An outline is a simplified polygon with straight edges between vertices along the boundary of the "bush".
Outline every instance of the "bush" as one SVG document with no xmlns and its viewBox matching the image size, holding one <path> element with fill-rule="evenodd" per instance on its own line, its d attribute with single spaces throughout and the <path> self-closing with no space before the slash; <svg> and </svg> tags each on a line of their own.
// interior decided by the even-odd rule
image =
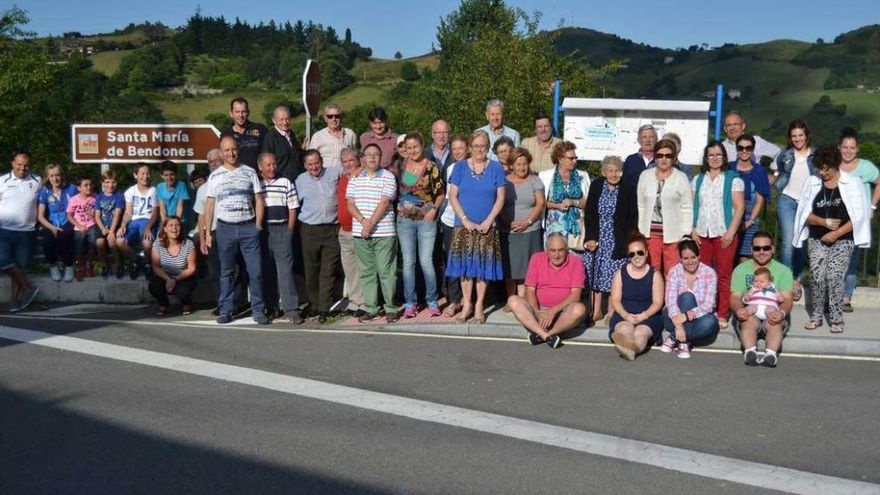
<svg viewBox="0 0 880 495">
<path fill-rule="evenodd" d="M 418 68 L 414 62 L 408 61 L 402 64 L 400 68 L 400 77 L 405 81 L 414 81 L 419 80 L 420 76 Z"/>
<path fill-rule="evenodd" d="M 232 72 L 221 74 L 213 78 L 210 86 L 224 90 L 226 92 L 234 91 L 242 88 L 246 86 L 248 82 L 245 76 L 239 73 Z"/>
</svg>

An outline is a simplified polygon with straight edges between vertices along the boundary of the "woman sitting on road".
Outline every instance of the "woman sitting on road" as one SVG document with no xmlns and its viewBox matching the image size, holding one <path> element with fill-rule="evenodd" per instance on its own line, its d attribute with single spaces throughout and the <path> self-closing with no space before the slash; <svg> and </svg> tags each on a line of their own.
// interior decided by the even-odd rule
<svg viewBox="0 0 880 495">
<path fill-rule="evenodd" d="M 719 332 L 718 320 L 714 314 L 717 290 L 717 275 L 712 268 L 700 262 L 700 249 L 695 241 L 687 239 L 678 243 L 680 261 L 667 272 L 665 293 L 664 328 L 664 338 L 660 350 L 667 353 L 675 350 L 678 357 L 684 359 L 690 358 L 690 349 L 695 341 L 703 341 L 711 338 Z"/>
<path fill-rule="evenodd" d="M 194 243 L 184 235 L 184 229 L 180 219 L 175 216 L 169 216 L 164 221 L 157 240 L 152 246 L 151 259 L 153 273 L 149 283 L 149 292 L 154 296 L 160 305 L 155 315 L 162 316 L 167 314 L 169 303 L 168 295 L 172 294 L 179 299 L 182 305 L 181 311 L 184 316 L 192 313 L 191 298 L 196 285 L 196 277 L 197 261 Z"/>
</svg>

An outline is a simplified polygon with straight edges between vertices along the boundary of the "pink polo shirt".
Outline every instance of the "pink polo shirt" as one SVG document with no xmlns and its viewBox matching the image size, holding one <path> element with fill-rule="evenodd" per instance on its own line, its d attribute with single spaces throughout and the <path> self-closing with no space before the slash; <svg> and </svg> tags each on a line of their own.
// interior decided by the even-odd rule
<svg viewBox="0 0 880 495">
<path fill-rule="evenodd" d="M 546 252 L 538 252 L 531 256 L 526 274 L 525 285 L 536 289 L 536 295 L 541 308 L 548 308 L 559 304 L 569 296 L 573 288 L 585 288 L 585 272 L 583 264 L 579 258 L 569 254 L 562 265 L 558 267 L 553 267 Z"/>
</svg>

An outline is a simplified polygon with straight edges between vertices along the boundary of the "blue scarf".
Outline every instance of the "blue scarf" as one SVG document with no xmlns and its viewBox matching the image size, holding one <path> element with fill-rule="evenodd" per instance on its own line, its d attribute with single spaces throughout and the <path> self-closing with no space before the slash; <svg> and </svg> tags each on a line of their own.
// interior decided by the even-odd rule
<svg viewBox="0 0 880 495">
<path fill-rule="evenodd" d="M 570 179 L 567 186 L 562 181 L 558 166 L 554 170 L 554 175 L 551 187 L 551 195 L 550 200 L 556 203 L 560 203 L 565 199 L 575 199 L 580 200 L 583 196 L 580 174 L 575 170 L 571 170 Z M 564 212 L 561 211 L 564 230 L 569 235 L 576 237 L 580 235 L 579 218 L 580 220 L 580 208 L 570 208 Z"/>
</svg>

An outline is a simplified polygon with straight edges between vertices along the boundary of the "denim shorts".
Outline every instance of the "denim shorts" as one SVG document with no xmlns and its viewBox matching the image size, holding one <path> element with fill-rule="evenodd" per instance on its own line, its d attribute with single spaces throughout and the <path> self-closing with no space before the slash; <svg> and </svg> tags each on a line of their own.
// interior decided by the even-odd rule
<svg viewBox="0 0 880 495">
<path fill-rule="evenodd" d="M 126 229 L 125 236 L 126 242 L 130 245 L 138 245 L 143 240 L 143 236 L 146 230 L 146 227 L 149 222 L 149 219 L 139 219 L 130 221 Z M 158 226 L 159 222 L 157 222 L 152 229 L 153 237 L 155 238 L 158 231 Z"/>
<path fill-rule="evenodd" d="M 17 231 L 0 228 L 0 269 L 6 270 L 16 265 L 24 271 L 29 267 L 34 252 L 36 241 L 36 235 L 35 231 Z"/>
</svg>

